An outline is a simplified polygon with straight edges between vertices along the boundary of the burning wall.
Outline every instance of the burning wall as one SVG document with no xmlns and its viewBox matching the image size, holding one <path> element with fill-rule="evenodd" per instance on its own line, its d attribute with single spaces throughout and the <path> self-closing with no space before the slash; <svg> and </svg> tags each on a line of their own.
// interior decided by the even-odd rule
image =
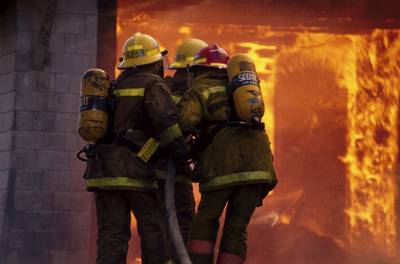
<svg viewBox="0 0 400 264">
<path fill-rule="evenodd" d="M 376 30 L 369 34 L 355 35 L 319 34 L 299 34 L 295 45 L 282 51 L 278 56 L 275 92 L 276 149 L 277 163 L 281 184 L 275 194 L 285 196 L 285 193 L 293 193 L 293 189 L 301 193 L 295 204 L 281 214 L 283 223 L 292 223 L 297 226 L 305 226 L 320 236 L 329 237 L 340 247 L 357 255 L 369 258 L 373 255 L 391 258 L 395 257 L 396 239 L 396 210 L 395 201 L 397 193 L 396 177 L 397 169 L 397 146 L 399 67 L 398 55 L 399 51 L 398 31 Z M 343 255 L 341 261 L 331 263 L 343 263 L 343 259 L 348 259 L 349 263 L 364 262 L 367 260 Z"/>
</svg>

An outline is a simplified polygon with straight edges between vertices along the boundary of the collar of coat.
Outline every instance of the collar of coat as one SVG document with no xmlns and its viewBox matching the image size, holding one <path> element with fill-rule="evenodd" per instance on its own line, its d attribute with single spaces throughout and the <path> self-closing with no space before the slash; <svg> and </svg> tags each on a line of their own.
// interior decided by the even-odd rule
<svg viewBox="0 0 400 264">
<path fill-rule="evenodd" d="M 174 77 L 167 76 L 165 79 L 171 92 L 175 95 L 177 95 L 181 96 L 186 92 L 187 88 L 187 80 L 186 78 L 174 76 Z"/>
<path fill-rule="evenodd" d="M 192 86 L 198 82 L 201 82 L 206 79 L 224 80 L 224 81 L 228 82 L 228 77 L 227 73 L 223 73 L 219 72 L 208 71 L 200 74 L 195 77 L 193 81 L 191 86 Z"/>
<path fill-rule="evenodd" d="M 123 70 L 117 78 L 117 80 L 116 78 L 117 83 L 121 83 L 121 82 L 126 80 L 136 75 L 137 74 L 149 75 L 154 76 L 158 76 L 160 79 L 161 77 L 150 70 L 148 69 L 139 69 L 141 70 L 134 68 L 129 68 L 124 70 Z"/>
</svg>

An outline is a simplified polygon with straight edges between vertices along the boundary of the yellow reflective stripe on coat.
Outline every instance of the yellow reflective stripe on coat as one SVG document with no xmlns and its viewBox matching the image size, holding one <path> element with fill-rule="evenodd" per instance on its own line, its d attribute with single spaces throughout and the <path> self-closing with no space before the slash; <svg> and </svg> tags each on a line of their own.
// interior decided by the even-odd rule
<svg viewBox="0 0 400 264">
<path fill-rule="evenodd" d="M 180 128 L 178 123 L 176 123 L 165 130 L 161 135 L 161 145 L 165 145 L 164 146 L 170 143 L 177 138 L 181 136 L 183 136 Z"/>
<path fill-rule="evenodd" d="M 215 86 L 211 87 L 202 92 L 202 96 L 206 99 L 212 94 L 215 93 L 226 93 L 226 87 L 224 86 Z"/>
<path fill-rule="evenodd" d="M 91 188 L 100 187 L 98 188 L 105 187 L 128 187 L 142 189 L 153 189 L 157 188 L 157 184 L 154 182 L 152 182 L 136 179 L 125 177 L 110 177 L 108 178 L 98 178 L 88 179 L 86 180 L 87 184 L 87 187 Z"/>
<path fill-rule="evenodd" d="M 143 162 L 147 163 L 148 161 L 153 155 L 157 149 L 159 145 L 159 144 L 154 138 L 150 137 L 145 143 L 137 154 L 137 157 L 141 159 Z"/>
<path fill-rule="evenodd" d="M 251 171 L 249 172 L 244 172 L 225 175 L 219 176 L 212 178 L 208 181 L 203 183 L 200 183 L 202 189 L 205 188 L 215 187 L 232 184 L 243 182 L 260 181 L 271 181 L 271 182 L 275 180 L 269 171 Z"/>
<path fill-rule="evenodd" d="M 125 88 L 121 89 L 117 89 L 113 91 L 113 93 L 116 97 L 129 96 L 144 96 L 145 88 Z"/>
</svg>

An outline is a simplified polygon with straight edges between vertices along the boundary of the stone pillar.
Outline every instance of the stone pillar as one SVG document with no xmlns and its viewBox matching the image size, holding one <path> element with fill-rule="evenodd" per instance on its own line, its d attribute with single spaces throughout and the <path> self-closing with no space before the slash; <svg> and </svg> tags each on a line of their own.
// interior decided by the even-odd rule
<svg viewBox="0 0 400 264">
<path fill-rule="evenodd" d="M 96 66 L 97 39 L 97 7 L 96 0 L 17 0 L 14 8 L 10 8 L 0 17 L 2 24 L 0 35 L 1 42 L 0 51 L 0 218 L 0 236 L 3 242 L 0 263 L 15 264 L 26 263 L 37 264 L 89 263 L 90 206 L 91 196 L 85 189 L 85 184 L 82 178 L 83 165 L 75 157 L 76 152 L 83 144 L 77 133 L 80 78 L 84 70 Z M 3 27 L 3 21 L 11 21 L 9 26 Z"/>
</svg>

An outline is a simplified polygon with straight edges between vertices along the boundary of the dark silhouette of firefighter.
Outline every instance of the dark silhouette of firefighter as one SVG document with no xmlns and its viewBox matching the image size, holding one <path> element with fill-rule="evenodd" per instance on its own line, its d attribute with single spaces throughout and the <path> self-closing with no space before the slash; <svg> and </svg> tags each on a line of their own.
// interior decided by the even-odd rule
<svg viewBox="0 0 400 264">
<path fill-rule="evenodd" d="M 168 66 L 175 71 L 173 77 L 167 76 L 165 79 L 171 92 L 173 98 L 176 103 L 178 103 L 183 95 L 188 89 L 188 87 L 192 73 L 187 69 L 193 64 L 195 55 L 203 48 L 207 46 L 207 43 L 199 39 L 190 38 L 183 41 L 177 49 L 175 56 L 175 60 Z M 180 230 L 184 244 L 187 244 L 190 225 L 195 213 L 195 204 L 190 170 L 187 167 L 185 170 L 177 174 L 175 178 L 175 201 L 176 213 Z M 159 199 L 161 203 L 160 207 L 164 208 L 165 213 L 165 180 L 167 172 L 168 154 L 161 149 L 160 152 L 159 158 L 156 165 L 156 172 L 159 179 L 158 183 L 159 187 L 158 189 Z M 170 240 L 168 239 L 167 243 L 170 250 L 169 254 L 177 263 L 177 258 L 173 252 L 173 246 Z"/>
<path fill-rule="evenodd" d="M 136 216 L 137 228 L 141 241 L 142 263 L 158 264 L 167 262 L 166 249 L 164 244 L 166 232 L 163 216 L 158 207 L 157 194 L 157 179 L 152 164 L 159 146 L 166 149 L 178 169 L 186 165 L 186 146 L 179 127 L 177 107 L 163 78 L 163 57 L 165 53 L 160 50 L 158 42 L 149 35 L 136 33 L 124 43 L 123 54 L 118 68 L 124 70 L 111 85 L 112 89 L 109 89 L 109 81 L 104 71 L 98 69 L 90 70 L 84 75 L 82 89 L 80 132 L 81 136 L 92 144 L 85 147 L 87 166 L 84 176 L 87 182 L 87 188 L 95 194 L 98 228 L 97 251 L 96 264 L 125 264 L 130 236 L 131 212 Z M 86 86 L 93 89 L 85 89 Z"/>
</svg>

